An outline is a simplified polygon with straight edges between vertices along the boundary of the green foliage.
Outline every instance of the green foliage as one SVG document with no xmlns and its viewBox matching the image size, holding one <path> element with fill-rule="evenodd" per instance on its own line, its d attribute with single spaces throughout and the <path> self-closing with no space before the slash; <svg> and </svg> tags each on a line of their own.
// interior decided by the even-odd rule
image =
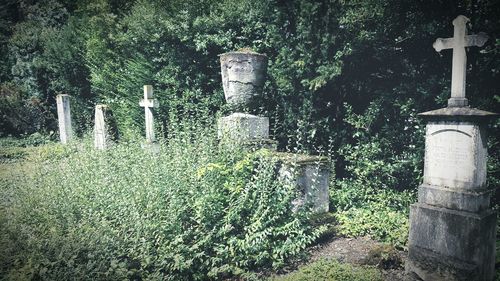
<svg viewBox="0 0 500 281">
<path fill-rule="evenodd" d="M 22 4 L 13 0 L 4 8 L 9 14 L 2 17 L 0 24 L 2 48 L 1 54 L 7 61 L 0 76 L 14 83 L 20 93 L 17 108 L 30 106 L 29 101 L 36 101 L 39 114 L 35 116 L 39 121 L 30 123 L 6 122 L 5 131 L 12 133 L 31 133 L 35 131 L 55 131 L 55 94 L 63 92 L 73 95 L 72 105 L 78 131 L 91 127 L 92 112 L 94 103 L 107 103 L 114 109 L 120 131 L 125 139 L 134 138 L 143 126 L 142 109 L 136 105 L 142 96 L 142 84 L 153 84 L 160 106 L 156 113 L 159 130 L 168 135 L 168 125 L 177 120 L 219 111 L 225 113 L 229 109 L 224 105 L 217 54 L 246 47 L 269 56 L 268 78 L 256 112 L 270 117 L 272 130 L 281 148 L 294 148 L 300 143 L 306 151 L 327 150 L 336 163 L 337 178 L 355 178 L 361 181 L 373 177 L 376 186 L 401 190 L 416 188 L 422 171 L 423 126 L 416 113 L 444 106 L 449 95 L 451 51 L 435 52 L 431 46 L 436 37 L 452 36 L 451 20 L 461 13 L 472 18 L 471 32 L 486 31 L 491 39 L 484 48 L 469 48 L 468 55 L 469 68 L 467 90 L 472 106 L 493 111 L 498 107 L 497 76 L 499 69 L 499 1 L 449 3 L 441 1 L 330 1 L 201 0 L 175 1 L 153 0 L 129 1 L 99 0 L 78 1 L 52 0 Z M 498 181 L 498 165 L 492 160 L 492 183 Z M 492 133 L 490 151 L 498 151 L 497 134 Z M 16 111 L 4 109 L 2 104 L 2 116 L 15 116 Z"/>
<path fill-rule="evenodd" d="M 399 248 L 406 248 L 406 244 L 408 239 L 408 229 L 409 205 L 416 200 L 415 192 L 386 190 L 379 190 L 356 184 L 354 181 L 342 181 L 330 192 L 331 200 L 331 205 L 335 208 L 334 212 L 335 216 L 339 223 L 336 230 L 341 234 L 348 236 L 363 236 L 368 235 L 378 240 L 390 243 Z"/>
<path fill-rule="evenodd" d="M 341 264 L 335 260 L 321 260 L 311 264 L 301 267 L 298 272 L 291 273 L 287 275 L 280 277 L 271 278 L 271 280 L 292 281 L 307 281 L 311 280 L 324 281 L 369 281 L 383 280 L 381 273 L 376 268 L 365 266 L 355 266 L 347 264 Z"/>
<path fill-rule="evenodd" d="M 314 228 L 307 225 L 308 215 L 304 212 L 293 213 L 291 201 L 298 195 L 293 188 L 276 180 L 275 161 L 266 150 L 249 154 L 217 145 L 212 127 L 190 122 L 178 126 L 161 145 L 159 155 L 153 154 L 132 143 L 118 144 L 105 151 L 96 151 L 90 142 L 65 146 L 57 144 L 38 147 L 28 157 L 33 164 L 29 171 L 0 181 L 1 236 L 0 245 L 1 274 L 5 280 L 32 279 L 60 280 L 75 279 L 143 279 L 184 280 L 217 279 L 240 275 L 256 269 L 281 267 L 288 259 L 297 255 L 324 231 L 324 227 Z"/>
</svg>

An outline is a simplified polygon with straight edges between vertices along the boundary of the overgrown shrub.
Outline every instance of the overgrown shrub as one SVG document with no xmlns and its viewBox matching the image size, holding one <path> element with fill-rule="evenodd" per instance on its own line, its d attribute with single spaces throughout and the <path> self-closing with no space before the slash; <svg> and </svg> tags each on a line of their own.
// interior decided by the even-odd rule
<svg viewBox="0 0 500 281">
<path fill-rule="evenodd" d="M 90 141 L 66 146 L 55 145 L 40 147 L 40 152 L 31 153 L 32 173 L 1 181 L 1 274 L 5 280 L 33 279 L 54 280 L 83 279 L 113 280 L 118 279 L 198 280 L 212 278 L 216 279 L 245 274 L 251 270 L 280 267 L 286 260 L 298 254 L 323 231 L 322 227 L 313 229 L 306 223 L 308 216 L 306 212 L 293 213 L 291 202 L 297 195 L 292 186 L 287 186 L 277 181 L 274 160 L 264 151 L 249 154 L 217 145 L 212 127 L 189 123 L 177 127 L 161 145 L 158 156 L 142 149 L 138 143 L 120 143 L 105 151 L 95 151 Z"/>
<path fill-rule="evenodd" d="M 409 205 L 416 200 L 415 191 L 399 191 L 376 189 L 360 185 L 354 181 L 345 181 L 339 181 L 335 187 L 331 189 L 331 204 L 334 208 L 333 212 L 339 223 L 337 229 L 340 234 L 348 236 L 363 236 L 367 235 L 377 240 L 391 243 L 397 247 L 404 249 L 408 240 L 409 212 Z"/>
</svg>

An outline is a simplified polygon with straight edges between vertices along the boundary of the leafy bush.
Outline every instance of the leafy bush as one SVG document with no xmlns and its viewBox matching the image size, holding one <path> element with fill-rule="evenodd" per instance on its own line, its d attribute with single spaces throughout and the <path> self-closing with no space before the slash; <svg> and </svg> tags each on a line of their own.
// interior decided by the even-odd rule
<svg viewBox="0 0 500 281">
<path fill-rule="evenodd" d="M 321 260 L 299 268 L 299 271 L 280 277 L 271 278 L 271 280 L 282 281 L 307 281 L 311 280 L 320 281 L 342 281 L 346 280 L 353 281 L 372 281 L 383 280 L 381 273 L 375 268 L 367 266 L 355 266 L 347 264 L 341 264 L 335 260 Z"/>
<path fill-rule="evenodd" d="M 331 191 L 331 203 L 334 208 L 334 214 L 339 223 L 337 227 L 338 233 L 348 236 L 361 236 L 368 235 L 380 241 L 388 242 L 399 248 L 405 248 L 408 239 L 409 215 L 409 205 L 416 200 L 416 194 L 412 191 L 405 191 L 379 190 L 356 184 L 354 181 L 340 181 Z"/>
<path fill-rule="evenodd" d="M 39 147 L 41 152 L 30 154 L 34 163 L 30 174 L 20 174 L 14 178 L 1 180 L 1 189 L 1 274 L 5 280 L 32 279 L 58 280 L 79 279 L 135 279 L 196 280 L 240 275 L 253 269 L 281 267 L 287 259 L 298 254 L 323 231 L 322 227 L 314 229 L 307 225 L 308 214 L 304 212 L 292 213 L 291 201 L 297 195 L 293 187 L 284 185 L 276 180 L 275 163 L 266 151 L 261 151 L 250 154 L 217 145 L 212 127 L 190 123 L 177 127 L 161 145 L 158 156 L 143 149 L 137 143 L 122 143 L 104 151 L 95 151 L 90 141 L 80 144 L 74 143 L 60 151 L 59 146 Z M 58 157 L 46 157 L 53 154 L 42 151 L 57 152 Z"/>
</svg>

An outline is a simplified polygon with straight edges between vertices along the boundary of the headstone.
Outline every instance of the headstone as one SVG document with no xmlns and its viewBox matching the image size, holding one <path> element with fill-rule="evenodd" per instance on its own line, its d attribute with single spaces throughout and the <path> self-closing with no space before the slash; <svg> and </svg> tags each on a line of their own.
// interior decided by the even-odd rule
<svg viewBox="0 0 500 281">
<path fill-rule="evenodd" d="M 72 128 L 71 121 L 70 100 L 70 96 L 66 94 L 61 94 L 56 97 L 57 106 L 58 120 L 60 140 L 62 144 L 67 144 L 72 138 Z"/>
<path fill-rule="evenodd" d="M 97 149 L 104 149 L 109 146 L 112 141 L 116 140 L 117 136 L 116 125 L 110 108 L 107 105 L 99 104 L 95 106 L 95 115 L 94 138 L 94 147 Z"/>
<path fill-rule="evenodd" d="M 418 202 L 411 206 L 410 213 L 409 253 L 406 269 L 410 276 L 420 280 L 493 280 L 495 260 L 496 212 L 489 206 L 492 190 L 488 190 L 486 184 L 486 163 L 487 159 L 486 134 L 487 121 L 497 114 L 467 107 L 465 95 L 465 52 L 461 52 L 465 46 L 482 45 L 469 43 L 479 41 L 466 36 L 465 23 L 469 20 L 462 15 L 453 21 L 456 36 L 452 39 L 438 39 L 434 45 L 437 51 L 453 44 L 454 51 L 453 58 L 452 97 L 448 103 L 448 107 L 419 114 L 427 120 L 425 142 L 424 179 L 418 190 Z"/>
<path fill-rule="evenodd" d="M 159 106 L 159 102 L 153 98 L 153 87 L 150 85 L 144 85 L 144 98 L 139 102 L 140 106 L 145 108 L 145 121 L 146 139 L 146 143 L 149 144 L 156 142 L 155 136 L 154 125 L 154 121 L 153 110 Z"/>
</svg>

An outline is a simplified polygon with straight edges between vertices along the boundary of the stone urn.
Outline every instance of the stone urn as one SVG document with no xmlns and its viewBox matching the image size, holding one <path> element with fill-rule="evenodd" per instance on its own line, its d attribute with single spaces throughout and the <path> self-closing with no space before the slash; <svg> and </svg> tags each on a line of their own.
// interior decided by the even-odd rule
<svg viewBox="0 0 500 281">
<path fill-rule="evenodd" d="M 255 97 L 261 94 L 267 71 L 268 57 L 265 55 L 249 51 L 236 51 L 225 53 L 220 55 L 221 69 L 223 87 L 226 100 L 233 110 L 239 110 L 248 109 Z"/>
</svg>

